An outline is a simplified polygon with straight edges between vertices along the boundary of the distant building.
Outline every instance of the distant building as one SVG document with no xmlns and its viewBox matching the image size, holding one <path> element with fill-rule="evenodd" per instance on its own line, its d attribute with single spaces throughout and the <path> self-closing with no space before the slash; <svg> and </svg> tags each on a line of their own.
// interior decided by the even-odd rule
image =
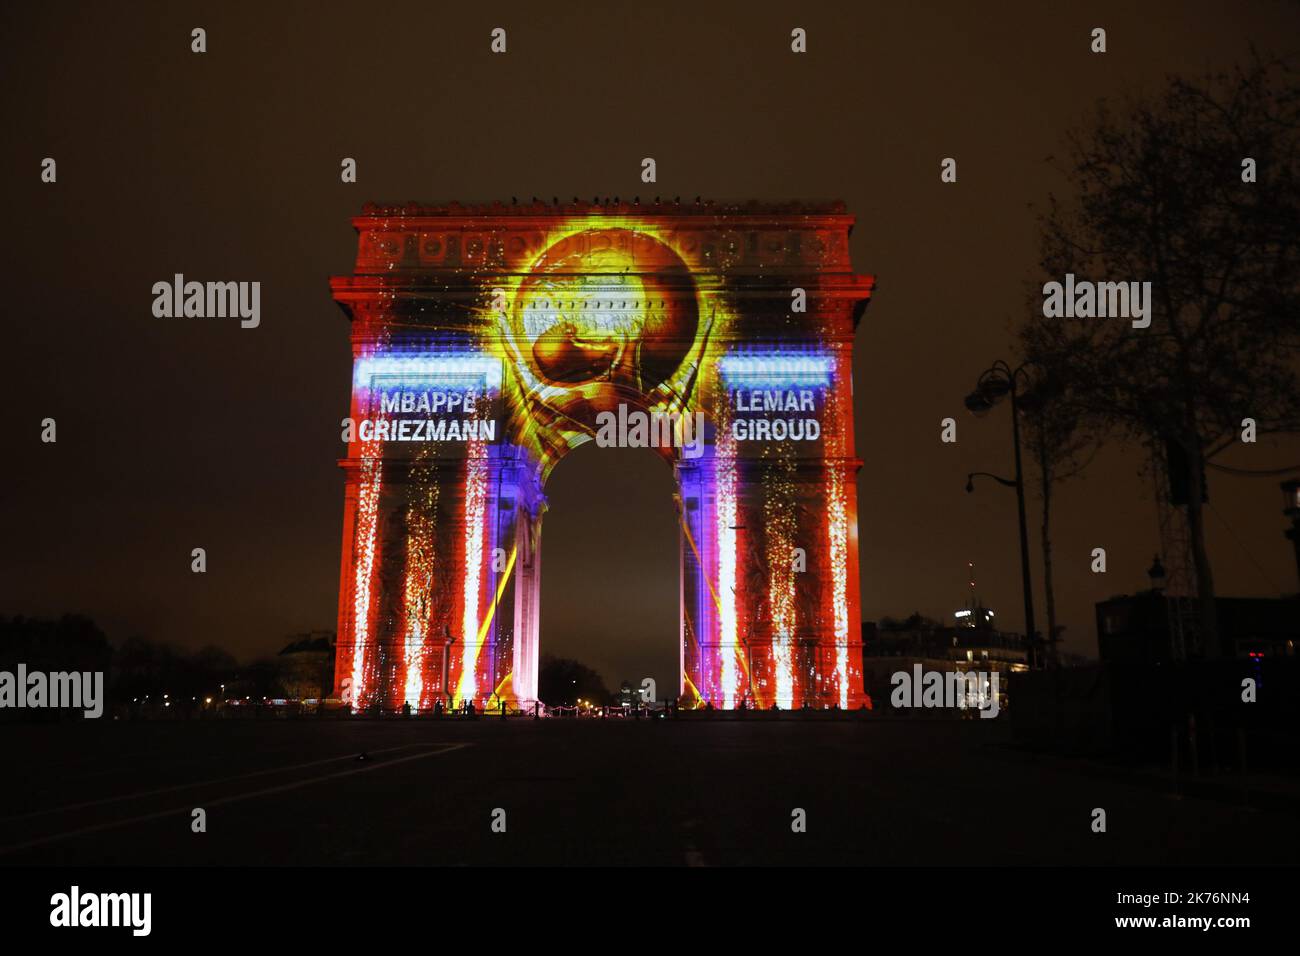
<svg viewBox="0 0 1300 956">
<path fill-rule="evenodd" d="M 957 626 L 969 628 L 993 628 L 995 612 L 985 607 L 981 603 L 972 607 L 968 607 L 957 610 L 954 615 Z"/>
<path fill-rule="evenodd" d="M 894 673 L 910 670 L 918 662 L 925 671 L 955 672 L 982 671 L 999 673 L 1000 706 L 1006 708 L 1010 672 L 1028 670 L 1023 635 L 1000 631 L 994 627 L 995 613 L 978 602 L 971 602 L 970 606 L 957 610 L 953 626 L 915 614 L 903 621 L 884 619 L 880 622 L 864 622 L 862 627 L 864 687 L 878 710 L 888 708 Z"/>
<path fill-rule="evenodd" d="M 1194 606 L 1189 599 L 1172 600 L 1157 588 L 1132 595 L 1118 596 L 1095 604 L 1099 656 L 1101 661 L 1152 664 L 1172 661 L 1181 656 L 1194 660 L 1204 656 L 1194 638 L 1189 639 L 1182 655 L 1175 654 L 1174 644 L 1180 605 L 1185 616 Z M 1216 600 L 1218 630 L 1225 658 L 1294 656 L 1300 631 L 1300 597 L 1274 598 L 1239 598 L 1221 597 Z M 1189 618 L 1189 628 L 1195 621 Z"/>
<path fill-rule="evenodd" d="M 296 636 L 276 657 L 278 682 L 288 700 L 318 700 L 328 697 L 332 689 L 335 655 L 335 633 L 331 631 L 313 631 Z"/>
<path fill-rule="evenodd" d="M 640 689 L 633 687 L 630 681 L 624 681 L 621 686 L 617 696 L 617 704 L 625 708 L 632 707 L 639 705 L 643 702 Z"/>
</svg>

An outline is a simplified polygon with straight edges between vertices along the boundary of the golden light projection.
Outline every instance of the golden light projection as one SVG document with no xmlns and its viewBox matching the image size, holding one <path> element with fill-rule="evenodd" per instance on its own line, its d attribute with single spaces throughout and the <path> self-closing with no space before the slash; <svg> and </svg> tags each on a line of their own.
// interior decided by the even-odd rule
<svg viewBox="0 0 1300 956">
<path fill-rule="evenodd" d="M 681 628 L 671 639 L 681 644 L 680 703 L 685 706 L 861 706 L 856 522 L 850 365 L 853 332 L 874 280 L 852 274 L 846 241 L 853 220 L 836 204 L 655 204 L 370 207 L 354 223 L 360 237 L 355 273 L 332 280 L 334 295 L 353 322 L 354 366 L 351 415 L 360 438 L 348 446 L 337 688 L 354 710 L 428 710 L 434 703 L 529 706 L 536 693 L 543 488 L 555 464 L 574 447 L 604 437 L 615 420 L 631 435 L 647 415 L 655 448 L 675 471 L 682 552 Z M 693 445 L 684 427 L 698 417 L 704 427 Z M 676 430 L 655 431 L 658 415 Z"/>
<path fill-rule="evenodd" d="M 498 319 L 500 344 L 528 412 L 524 424 L 538 434 L 523 437 L 525 445 L 534 438 L 543 482 L 562 454 L 593 437 L 597 416 L 624 404 L 648 411 L 683 413 L 690 410 L 708 335 L 727 320 L 716 302 L 705 302 L 684 259 L 657 235 L 655 226 L 607 225 L 593 229 L 582 221 L 549 232 L 541 251 L 520 274 L 496 289 L 507 301 L 506 308 L 484 310 Z"/>
</svg>

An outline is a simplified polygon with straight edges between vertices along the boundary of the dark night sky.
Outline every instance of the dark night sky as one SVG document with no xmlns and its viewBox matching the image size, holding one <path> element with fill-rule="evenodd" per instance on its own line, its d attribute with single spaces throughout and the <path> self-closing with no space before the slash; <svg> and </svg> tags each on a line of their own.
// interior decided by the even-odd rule
<svg viewBox="0 0 1300 956">
<path fill-rule="evenodd" d="M 1006 351 L 1036 247 L 1029 205 L 1061 185 L 1044 162 L 1097 97 L 1156 87 L 1166 73 L 1217 66 L 1300 35 L 1300 8 L 1285 2 L 1041 4 L 1007 4 L 749 3 L 737 4 L 339 4 L 131 4 L 129 17 L 104 5 L 4 4 L 0 16 L 7 144 L 2 156 L 6 212 L 5 462 L 0 492 L 0 613 L 89 612 L 117 640 L 136 633 L 193 647 L 214 641 L 245 657 L 277 649 L 292 631 L 335 627 L 342 502 L 338 421 L 348 411 L 348 324 L 329 296 L 327 277 L 349 271 L 356 245 L 348 220 L 369 200 L 641 195 L 730 198 L 841 197 L 859 218 L 851 249 L 857 270 L 880 280 L 857 337 L 855 372 L 864 617 L 920 612 L 946 617 L 965 600 L 965 561 L 976 561 L 980 592 L 1010 626 L 1021 626 L 1013 495 L 991 487 L 963 494 L 967 471 L 1008 469 L 1011 443 L 1005 410 L 977 422 L 960 405 L 980 369 Z M 587 448 L 561 464 L 550 487 L 543 593 L 543 651 L 579 656 L 613 682 L 674 669 L 677 578 L 670 473 L 648 453 Z M 1093 601 L 1142 587 L 1156 542 L 1154 509 L 1140 454 L 1112 449 L 1058 495 L 1058 597 L 1069 650 L 1094 654 Z M 1211 553 L 1221 594 L 1268 595 L 1297 587 L 1275 481 L 1212 476 Z M 245 332 L 234 320 L 158 320 L 151 315 L 151 284 L 178 271 L 197 279 L 262 281 L 262 328 Z M 1235 450 L 1232 465 L 1273 468 L 1300 459 L 1297 441 Z M 958 445 L 938 442 L 940 418 L 959 419 Z M 1088 53 L 1089 29 L 1107 27 L 1109 53 Z M 810 53 L 789 53 L 791 27 L 808 29 Z M 358 159 L 359 184 L 339 183 L 341 157 Z M 509 53 L 489 54 L 489 30 L 508 29 Z M 659 184 L 639 183 L 641 157 L 657 158 Z M 940 184 L 939 160 L 958 158 L 959 183 Z M 1089 550 L 1107 547 L 1109 573 L 1089 573 Z M 42 157 L 57 158 L 58 185 L 39 183 Z M 209 53 L 189 53 L 192 27 L 208 29 Z M 192 547 L 208 549 L 209 573 L 189 573 Z M 58 444 L 39 442 L 39 421 L 57 418 Z"/>
</svg>

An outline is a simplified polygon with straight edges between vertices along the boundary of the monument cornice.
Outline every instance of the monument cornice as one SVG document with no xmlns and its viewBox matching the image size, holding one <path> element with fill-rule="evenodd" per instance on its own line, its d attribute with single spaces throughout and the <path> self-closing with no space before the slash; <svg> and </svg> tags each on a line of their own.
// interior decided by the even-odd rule
<svg viewBox="0 0 1300 956">
<path fill-rule="evenodd" d="M 658 199 L 645 202 L 622 200 L 617 197 L 586 201 L 554 202 L 531 201 L 526 202 L 493 200 L 461 202 L 449 201 L 368 202 L 363 207 L 363 214 L 352 219 L 354 227 L 362 228 L 377 221 L 394 220 L 411 221 L 426 220 L 444 225 L 451 223 L 479 223 L 485 220 L 497 220 L 545 225 L 553 224 L 557 217 L 605 217 L 616 218 L 657 216 L 693 220 L 729 221 L 739 217 L 751 222 L 763 218 L 786 226 L 796 221 L 822 220 L 828 223 L 851 225 L 855 220 L 842 200 L 747 201 Z"/>
</svg>

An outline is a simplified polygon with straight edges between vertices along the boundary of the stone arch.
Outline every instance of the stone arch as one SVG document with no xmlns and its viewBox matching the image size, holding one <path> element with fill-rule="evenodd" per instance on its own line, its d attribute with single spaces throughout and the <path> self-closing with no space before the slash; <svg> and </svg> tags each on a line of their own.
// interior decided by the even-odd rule
<svg viewBox="0 0 1300 956">
<path fill-rule="evenodd" d="M 559 459 L 596 436 L 601 415 L 657 414 L 703 423 L 696 448 L 672 439 L 655 447 L 674 469 L 681 548 L 682 696 L 685 705 L 856 706 L 861 700 L 856 500 L 851 391 L 851 338 L 874 280 L 850 272 L 847 237 L 853 221 L 839 205 L 738 206 L 619 203 L 577 207 L 438 206 L 371 207 L 354 222 L 360 236 L 355 272 L 332 280 L 335 297 L 353 322 L 353 418 L 372 424 L 342 463 L 347 476 L 336 683 L 354 688 L 353 706 L 426 709 L 438 698 L 528 705 L 536 696 L 541 527 L 547 478 Z M 805 289 L 808 311 L 790 314 L 791 289 Z M 796 550 L 807 553 L 807 570 L 793 570 Z"/>
</svg>

